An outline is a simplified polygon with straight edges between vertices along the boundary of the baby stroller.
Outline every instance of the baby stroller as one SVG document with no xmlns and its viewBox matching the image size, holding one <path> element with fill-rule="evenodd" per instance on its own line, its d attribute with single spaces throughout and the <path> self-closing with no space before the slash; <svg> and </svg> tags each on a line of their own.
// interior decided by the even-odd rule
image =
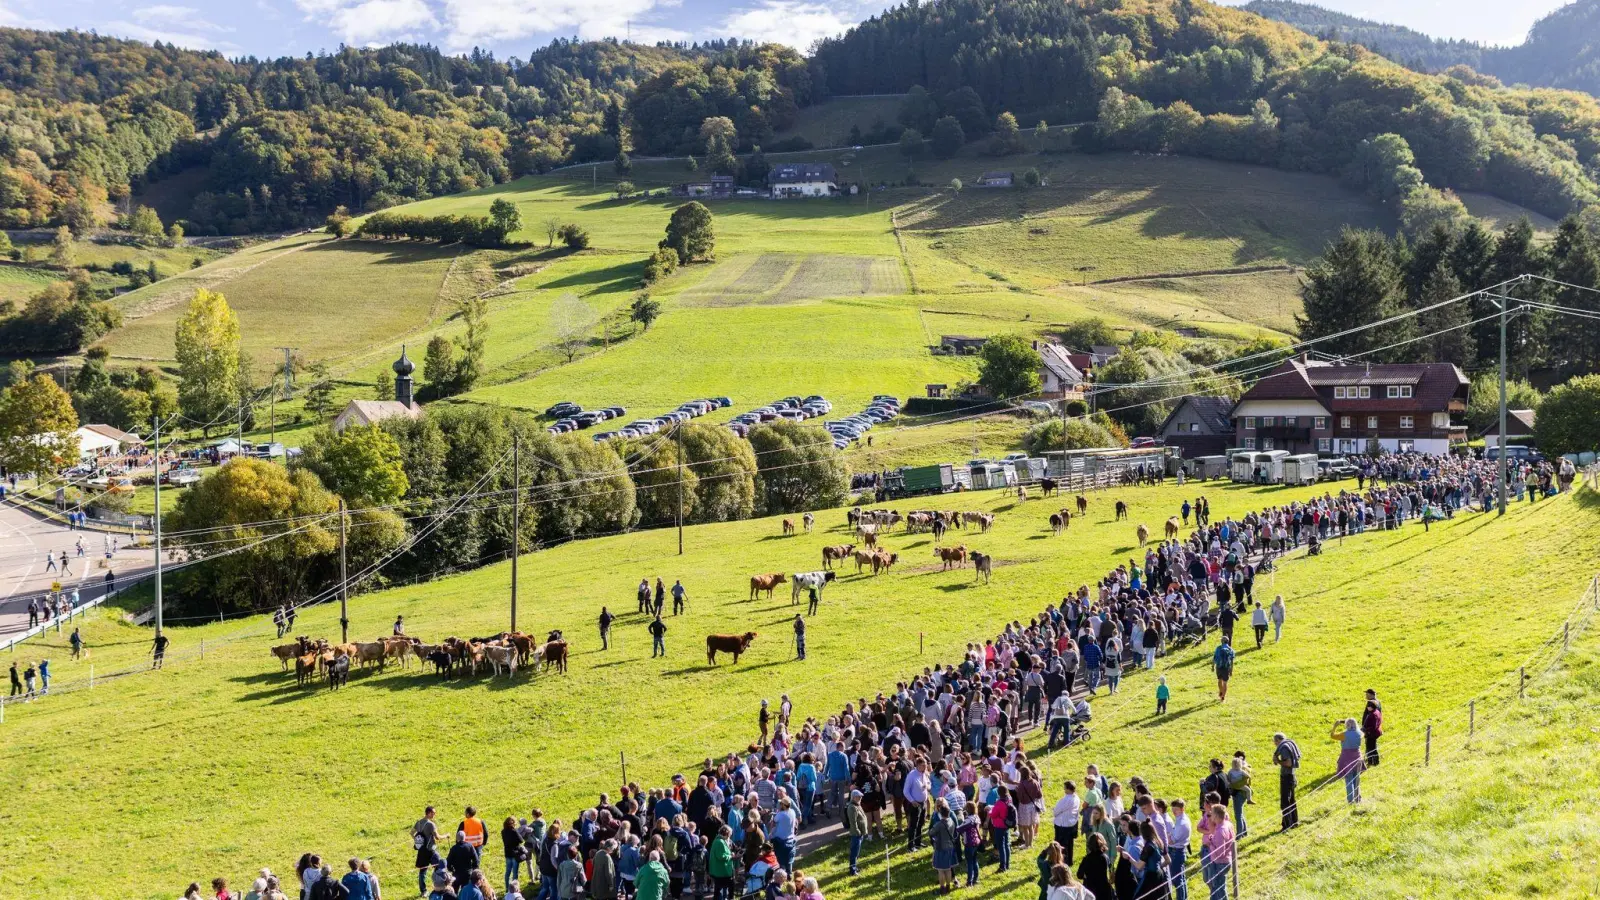
<svg viewBox="0 0 1600 900">
<path fill-rule="evenodd" d="M 1066 721 L 1064 726 L 1060 724 L 1061 720 L 1056 720 L 1052 724 L 1047 749 L 1054 750 L 1089 741 L 1091 737 L 1089 725 L 1093 715 L 1087 714 L 1081 715 L 1075 712 Z"/>
<path fill-rule="evenodd" d="M 1170 641 L 1171 648 L 1176 650 L 1203 643 L 1206 628 L 1199 618 L 1191 616 L 1185 619 L 1182 629 L 1173 635 Z"/>
</svg>

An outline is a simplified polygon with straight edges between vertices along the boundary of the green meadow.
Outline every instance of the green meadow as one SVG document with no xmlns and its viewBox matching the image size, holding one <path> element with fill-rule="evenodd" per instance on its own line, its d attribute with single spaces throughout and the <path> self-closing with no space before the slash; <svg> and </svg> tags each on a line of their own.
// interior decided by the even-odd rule
<svg viewBox="0 0 1600 900">
<path fill-rule="evenodd" d="M 826 715 L 934 662 L 947 662 L 1010 619 L 1027 616 L 1136 553 L 1134 525 L 1162 522 L 1186 496 L 1209 495 L 1218 518 L 1312 494 L 1312 489 L 1195 485 L 1102 491 L 1062 538 L 1047 536 L 1048 504 L 991 492 L 948 497 L 943 504 L 998 513 L 993 532 L 950 537 L 998 557 L 992 584 L 974 585 L 970 569 L 940 571 L 926 535 L 887 537 L 900 565 L 878 578 L 845 569 L 810 622 L 810 660 L 791 659 L 789 596 L 748 599 L 750 573 L 819 569 L 819 547 L 849 541 L 842 509 L 819 513 L 817 534 L 783 538 L 775 518 L 687 528 L 683 556 L 670 529 L 584 541 L 528 555 L 521 562 L 520 628 L 564 630 L 574 644 L 570 673 L 443 681 L 418 669 L 358 672 L 344 691 L 297 687 L 266 651 L 276 641 L 265 617 L 208 624 L 173 622 L 174 647 L 164 673 L 107 677 L 147 660 L 149 632 L 104 613 L 86 623 L 91 660 L 68 661 L 63 636 L 24 651 L 52 658 L 60 697 L 7 709 L 3 774 L 13 789 L 0 814 L 0 894 L 159 898 L 220 873 L 240 884 L 262 864 L 284 872 L 302 851 L 370 856 L 392 890 L 406 891 L 410 846 L 404 830 L 428 802 L 448 812 L 472 802 L 492 818 L 539 807 L 560 819 L 619 782 L 622 753 L 632 779 L 651 784 L 752 739 L 759 700 L 789 693 L 801 715 Z M 1361 689 L 1374 686 L 1384 699 L 1389 743 L 1415 743 L 1428 722 L 1457 725 L 1469 698 L 1506 695 L 1517 666 L 1557 631 L 1600 564 L 1600 511 L 1588 493 L 1515 509 L 1507 518 L 1465 513 L 1446 523 L 1331 542 L 1322 557 L 1292 560 L 1256 584 L 1260 595 L 1285 594 L 1290 616 L 1282 644 L 1242 650 L 1228 703 L 1216 704 L 1205 649 L 1176 653 L 1162 662 L 1174 694 L 1168 716 L 1154 717 L 1150 675 L 1128 674 L 1120 695 L 1098 701 L 1093 742 L 1050 755 L 1033 748 L 1051 786 L 1094 761 L 1115 777 L 1144 776 L 1161 796 L 1190 796 L 1208 758 L 1242 748 L 1264 770 L 1273 731 L 1294 734 L 1306 750 L 1308 784 L 1331 772 L 1336 748 L 1323 738 L 1333 718 L 1359 713 Z M 1274 875 L 1274 868 L 1319 846 L 1323 827 L 1370 833 L 1359 841 L 1415 845 L 1416 816 L 1376 819 L 1429 785 L 1399 749 L 1365 781 L 1370 804 L 1352 814 L 1330 788 L 1308 796 L 1309 829 L 1288 838 L 1270 837 L 1271 790 L 1252 811 L 1262 836 L 1246 840 L 1244 882 L 1252 893 L 1308 897 L 1344 876 L 1325 868 Z M 386 634 L 396 614 L 425 640 L 497 632 L 508 625 L 508 566 L 500 563 L 465 575 L 353 597 L 352 638 Z M 632 592 L 640 577 L 683 579 L 691 598 L 687 615 L 668 619 L 667 658 L 652 660 Z M 802 860 L 830 897 L 885 896 L 883 845 L 873 844 L 861 877 L 844 874 L 841 847 L 827 846 Z M 750 630 L 761 635 L 740 664 L 706 665 L 703 635 Z M 1030 855 L 1005 877 L 986 866 L 983 896 L 1035 897 Z M 930 890 L 927 855 L 890 856 L 895 895 Z M 333 605 L 303 613 L 296 632 L 337 637 Z M 612 650 L 599 651 L 593 621 L 603 603 L 620 615 Z M 1487 847 L 1473 858 L 1509 880 L 1530 877 Z M 1407 869 L 1395 865 L 1375 895 L 1406 897 Z M 1448 891 L 1441 862 L 1420 897 Z M 1130 521 L 1111 522 L 1115 498 L 1131 504 Z M 99 859 L 98 866 L 60 866 L 61 859 Z M 1354 837 L 1332 845 L 1363 853 Z"/>
</svg>

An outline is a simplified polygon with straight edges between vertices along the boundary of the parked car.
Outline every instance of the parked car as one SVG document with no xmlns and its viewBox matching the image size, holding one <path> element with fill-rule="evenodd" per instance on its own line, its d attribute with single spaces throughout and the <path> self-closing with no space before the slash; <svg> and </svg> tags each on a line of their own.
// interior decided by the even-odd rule
<svg viewBox="0 0 1600 900">
<path fill-rule="evenodd" d="M 570 401 L 562 401 L 546 409 L 545 415 L 552 418 L 561 418 L 568 417 L 582 411 L 582 408 L 577 404 Z"/>
<path fill-rule="evenodd" d="M 1326 481 L 1340 480 L 1354 477 L 1359 472 L 1354 465 L 1343 459 L 1327 459 L 1318 461 L 1319 479 Z"/>
<path fill-rule="evenodd" d="M 1540 463 L 1545 461 L 1545 457 L 1539 450 L 1523 445 L 1515 445 L 1509 444 L 1505 447 L 1507 459 L 1511 461 L 1534 463 Z M 1498 461 L 1500 448 L 1496 442 L 1486 448 L 1484 458 L 1493 461 Z"/>
<path fill-rule="evenodd" d="M 604 408 L 603 412 L 606 413 L 608 419 L 620 418 L 626 414 L 626 409 L 620 405 Z"/>
<path fill-rule="evenodd" d="M 1014 452 L 1003 457 L 1001 461 L 1003 463 L 1014 463 L 1021 460 L 1025 460 L 1029 458 L 1028 453 L 1018 452 Z"/>
<path fill-rule="evenodd" d="M 596 432 L 593 436 L 593 440 L 597 443 L 612 439 L 618 437 L 619 433 L 615 431 Z"/>
<path fill-rule="evenodd" d="M 637 434 L 642 435 L 655 434 L 659 429 L 658 423 L 647 420 L 638 420 L 628 425 L 627 427 L 634 430 Z"/>
<path fill-rule="evenodd" d="M 713 398 L 719 408 L 729 408 L 732 404 L 731 398 L 724 396 L 721 397 Z"/>
<path fill-rule="evenodd" d="M 1155 447 L 1160 445 L 1160 441 L 1152 437 L 1136 437 L 1130 443 L 1130 449 L 1139 449 Z"/>
</svg>

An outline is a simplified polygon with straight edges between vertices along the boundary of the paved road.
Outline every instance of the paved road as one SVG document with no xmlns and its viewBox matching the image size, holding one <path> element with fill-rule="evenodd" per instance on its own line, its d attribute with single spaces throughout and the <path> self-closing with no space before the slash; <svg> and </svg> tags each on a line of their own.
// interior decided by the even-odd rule
<svg viewBox="0 0 1600 900">
<path fill-rule="evenodd" d="M 116 541 L 119 548 L 109 563 L 120 585 L 143 574 L 154 565 L 149 552 L 120 549 L 130 541 L 127 536 L 111 536 L 91 531 L 75 531 L 35 516 L 8 503 L 0 503 L 0 636 L 25 630 L 28 626 L 27 601 L 49 590 L 58 580 L 64 589 L 78 588 L 82 603 L 104 594 L 106 569 L 102 565 L 110 541 Z M 64 550 L 68 555 L 67 571 L 47 569 L 44 555 L 48 552 L 58 560 Z M 78 545 L 81 540 L 84 554 L 78 557 Z"/>
</svg>

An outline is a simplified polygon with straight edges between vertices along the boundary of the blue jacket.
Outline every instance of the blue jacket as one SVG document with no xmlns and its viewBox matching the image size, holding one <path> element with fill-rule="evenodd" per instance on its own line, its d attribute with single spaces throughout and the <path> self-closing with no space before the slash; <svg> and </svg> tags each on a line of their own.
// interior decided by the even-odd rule
<svg viewBox="0 0 1600 900">
<path fill-rule="evenodd" d="M 1213 656 L 1213 664 L 1215 668 L 1219 670 L 1226 669 L 1231 669 L 1235 660 L 1235 653 L 1229 644 L 1219 644 L 1215 650 Z"/>
<path fill-rule="evenodd" d="M 372 891 L 371 882 L 366 874 L 354 871 L 343 876 L 341 883 L 348 892 L 348 900 L 372 900 Z"/>
<path fill-rule="evenodd" d="M 826 766 L 826 778 L 831 781 L 844 781 L 849 780 L 851 774 L 848 756 L 838 749 L 828 752 Z"/>
<path fill-rule="evenodd" d="M 1101 664 L 1103 659 L 1103 655 L 1099 646 L 1094 643 L 1086 643 L 1082 645 L 1081 649 L 1084 665 L 1091 669 L 1098 668 Z"/>
<path fill-rule="evenodd" d="M 665 796 L 657 802 L 652 812 L 653 818 L 658 819 L 665 819 L 670 824 L 677 815 L 683 811 L 681 805 L 669 796 Z"/>
</svg>

